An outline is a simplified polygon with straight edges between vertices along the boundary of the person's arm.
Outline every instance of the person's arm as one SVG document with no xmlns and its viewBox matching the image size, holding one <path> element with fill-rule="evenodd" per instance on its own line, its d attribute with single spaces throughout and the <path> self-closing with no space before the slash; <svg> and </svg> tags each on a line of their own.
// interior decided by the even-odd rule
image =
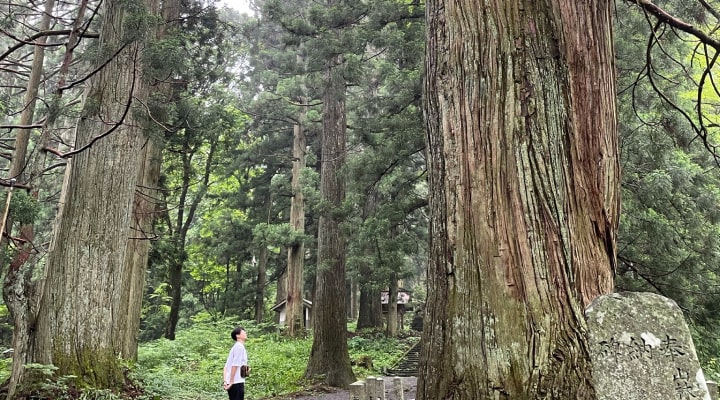
<svg viewBox="0 0 720 400">
<path fill-rule="evenodd" d="M 238 366 L 232 366 L 230 371 L 230 375 L 227 382 L 228 382 L 229 385 L 232 385 L 234 383 L 233 380 L 237 372 Z"/>
<path fill-rule="evenodd" d="M 226 375 L 227 368 L 224 368 L 224 380 L 223 387 L 227 390 L 234 384 L 233 380 L 238 368 L 237 366 L 232 366 L 230 369 L 230 375 Z"/>
</svg>

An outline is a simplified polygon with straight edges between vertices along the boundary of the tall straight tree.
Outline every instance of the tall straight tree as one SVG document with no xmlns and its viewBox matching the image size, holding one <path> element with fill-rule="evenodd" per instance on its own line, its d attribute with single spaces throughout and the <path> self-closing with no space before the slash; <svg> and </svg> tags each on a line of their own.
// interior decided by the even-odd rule
<svg viewBox="0 0 720 400">
<path fill-rule="evenodd" d="M 348 224 L 348 274 L 359 287 L 358 321 L 357 328 L 379 328 L 383 326 L 380 299 L 382 289 L 387 289 L 391 280 L 411 278 L 409 254 L 417 254 L 417 246 L 427 247 L 417 233 L 426 229 L 427 219 L 420 209 L 426 205 L 425 160 L 423 156 L 425 144 L 421 102 L 424 41 L 424 7 L 416 3 L 392 0 L 375 0 L 368 4 L 367 16 L 355 28 L 359 36 L 366 40 L 365 52 L 352 74 L 346 74 L 349 80 L 348 108 L 350 132 L 348 146 L 351 150 L 347 161 L 348 199 L 355 207 Z M 412 280 L 406 280 L 403 284 L 413 286 Z"/>
<path fill-rule="evenodd" d="M 619 171 L 615 107 L 615 83 L 610 0 L 550 0 L 546 2 L 519 0 L 487 3 L 476 0 L 428 0 L 426 9 L 427 23 L 425 98 L 429 166 L 430 242 L 428 270 L 428 296 L 418 388 L 418 399 L 595 399 L 590 375 L 591 366 L 585 335 L 584 308 L 597 296 L 612 291 L 616 253 L 615 242 L 619 210 Z"/>
<path fill-rule="evenodd" d="M 124 328 L 119 317 L 124 289 L 128 287 L 125 257 L 128 231 L 138 170 L 138 157 L 143 141 L 143 108 L 141 104 L 147 97 L 147 89 L 142 80 L 143 35 L 152 31 L 151 19 L 147 10 L 154 9 L 154 0 L 140 1 L 131 10 L 112 1 L 103 2 L 100 48 L 96 62 L 97 73 L 90 77 L 84 105 L 77 127 L 75 150 L 65 155 L 73 159 L 67 172 L 64 202 L 59 211 L 47 263 L 47 272 L 34 332 L 27 337 L 32 362 L 55 365 L 60 376 L 75 376 L 78 385 L 104 388 L 119 387 L 124 381 L 122 357 Z M 11 388 L 16 383 L 33 382 L 22 371 L 12 371 Z M 25 359 L 24 355 L 14 355 L 19 360 Z"/>
<path fill-rule="evenodd" d="M 301 105 L 297 121 L 293 127 L 293 146 L 291 192 L 290 226 L 296 233 L 302 235 L 305 231 L 305 213 L 302 174 L 306 166 L 307 139 L 305 134 L 307 115 L 307 110 L 305 106 L 308 98 L 302 93 L 298 99 Z M 305 250 L 304 241 L 300 240 L 288 247 L 287 268 L 286 323 L 288 336 L 297 337 L 305 327 L 304 322 L 304 309 L 303 305 L 304 291 L 304 266 Z M 299 65 L 305 65 L 304 58 L 298 54 L 297 59 Z M 302 91 L 306 91 L 301 83 Z"/>
<path fill-rule="evenodd" d="M 12 366 L 13 374 L 20 375 L 25 365 L 30 359 L 27 337 L 32 330 L 32 322 L 37 308 L 36 283 L 32 283 L 33 268 L 24 265 L 31 256 L 35 247 L 32 242 L 34 238 L 34 232 L 32 223 L 26 223 L 21 226 L 19 233 L 23 241 L 18 247 L 18 251 L 13 260 L 5 271 L 5 276 L 3 284 L 3 298 L 13 321 L 13 346 L 15 357 Z M 44 71 L 43 64 L 45 53 L 46 37 L 39 37 L 34 48 L 32 66 L 23 103 L 23 107 L 20 119 L 20 125 L 26 127 L 31 125 L 35 114 L 37 96 L 41 78 Z M 9 168 L 9 176 L 22 184 L 26 184 L 30 174 L 23 172 L 28 168 L 27 151 L 30 140 L 31 128 L 19 128 L 15 139 L 13 155 Z M 45 12 L 41 18 L 39 26 L 41 31 L 48 31 L 51 21 L 51 17 L 55 4 L 54 0 L 50 0 L 45 3 Z M 4 253 L 6 244 L 10 243 L 4 241 L 4 237 L 11 238 L 12 222 L 4 216 L 3 227 L 8 227 L 6 232 L 0 231 L 0 243 Z M 11 381 L 8 391 L 13 393 L 17 381 Z M 33 193 L 38 193 L 36 188 Z"/>
<path fill-rule="evenodd" d="M 314 338 L 305 377 L 312 379 L 324 375 L 326 383 L 333 386 L 346 387 L 355 380 L 350 361 L 347 342 L 345 297 L 346 287 L 345 255 L 346 245 L 341 227 L 343 202 L 345 198 L 345 181 L 341 170 L 345 163 L 346 153 L 346 112 L 345 108 L 346 86 L 342 66 L 343 62 L 342 55 L 327 59 L 325 69 L 325 85 L 323 97 L 323 122 L 321 144 L 321 174 L 320 193 L 323 210 L 320 214 L 318 240 L 318 251 L 313 323 Z"/>
<path fill-rule="evenodd" d="M 328 385 L 346 387 L 355 379 L 350 363 L 347 343 L 345 301 L 346 291 L 346 239 L 341 227 L 346 220 L 347 213 L 344 203 L 346 199 L 346 186 L 344 170 L 346 159 L 347 123 L 346 106 L 348 78 L 354 72 L 348 65 L 357 60 L 356 54 L 364 52 L 365 42 L 360 40 L 353 28 L 356 22 L 363 18 L 367 11 L 363 3 L 338 0 L 329 0 L 322 2 L 287 2 L 272 0 L 265 3 L 263 10 L 269 20 L 279 22 L 286 34 L 287 44 L 300 44 L 298 53 L 304 56 L 302 64 L 292 55 L 291 73 L 305 75 L 293 83 L 292 98 L 306 99 L 301 106 L 310 107 L 317 95 L 322 100 L 322 125 L 320 139 L 320 204 L 313 210 L 319 215 L 318 224 L 317 258 L 313 302 L 313 318 L 314 340 L 305 375 L 308 379 L 322 378 Z"/>
<path fill-rule="evenodd" d="M 150 250 L 150 241 L 154 239 L 153 226 L 157 213 L 158 184 L 162 163 L 162 150 L 161 135 L 148 135 L 140 154 L 137 186 L 134 198 L 134 209 L 127 244 L 127 267 L 129 278 L 126 282 L 128 286 L 123 293 L 121 318 L 126 320 L 120 325 L 125 327 L 123 350 L 122 354 L 124 358 L 135 360 L 137 356 L 137 338 L 140 327 L 140 323 L 143 293 L 145 289 L 145 278 Z M 179 0 L 167 0 L 156 4 L 162 8 L 153 12 L 161 15 L 164 22 L 157 32 L 158 41 L 167 40 L 177 31 L 181 5 Z M 156 95 L 163 104 L 159 108 L 164 110 L 174 99 L 175 87 L 166 79 L 156 83 Z M 166 113 L 160 113 L 164 115 L 153 115 L 153 121 L 160 122 L 157 131 L 168 123 Z"/>
</svg>

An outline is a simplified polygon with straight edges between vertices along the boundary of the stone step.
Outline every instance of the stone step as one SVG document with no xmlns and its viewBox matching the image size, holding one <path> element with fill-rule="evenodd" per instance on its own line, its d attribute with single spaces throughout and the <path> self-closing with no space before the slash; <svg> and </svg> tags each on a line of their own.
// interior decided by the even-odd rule
<svg viewBox="0 0 720 400">
<path fill-rule="evenodd" d="M 393 376 L 408 377 L 417 376 L 418 372 L 420 344 L 419 342 L 409 350 L 393 367 L 389 368 L 385 373 L 389 376 Z"/>
</svg>

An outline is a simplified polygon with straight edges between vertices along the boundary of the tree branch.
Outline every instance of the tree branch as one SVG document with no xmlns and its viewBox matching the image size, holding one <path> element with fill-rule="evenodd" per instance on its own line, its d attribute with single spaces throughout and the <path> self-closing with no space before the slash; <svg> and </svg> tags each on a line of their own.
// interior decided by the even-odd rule
<svg viewBox="0 0 720 400">
<path fill-rule="evenodd" d="M 3 60 L 15 51 L 27 45 L 32 46 L 39 45 L 33 41 L 41 37 L 50 36 L 54 36 L 69 35 L 72 31 L 68 29 L 65 30 L 41 31 L 25 39 L 18 38 L 6 31 L 2 30 L 3 34 L 11 38 L 17 42 L 16 44 L 8 48 L 5 52 L 0 55 L 0 60 Z M 90 38 L 98 38 L 100 34 L 94 33 L 85 33 L 80 36 Z M 62 44 L 58 43 L 56 44 L 46 44 L 45 46 L 51 47 L 52 46 L 59 46 Z"/>
<path fill-rule="evenodd" d="M 714 39 L 702 31 L 692 25 L 677 18 L 671 15 L 661 8 L 648 0 L 625 0 L 632 4 L 636 4 L 649 14 L 657 18 L 659 22 L 666 24 L 672 27 L 697 37 L 700 41 L 719 51 L 720 51 L 720 41 Z"/>
</svg>

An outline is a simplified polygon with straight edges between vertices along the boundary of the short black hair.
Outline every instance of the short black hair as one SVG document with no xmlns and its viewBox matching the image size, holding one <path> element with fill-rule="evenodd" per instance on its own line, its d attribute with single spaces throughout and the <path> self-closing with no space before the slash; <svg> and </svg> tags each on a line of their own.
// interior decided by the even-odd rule
<svg viewBox="0 0 720 400">
<path fill-rule="evenodd" d="M 233 341 L 236 341 L 237 339 L 237 335 L 241 333 L 241 332 L 245 330 L 243 327 L 239 326 L 238 325 L 231 333 L 231 337 Z"/>
</svg>

